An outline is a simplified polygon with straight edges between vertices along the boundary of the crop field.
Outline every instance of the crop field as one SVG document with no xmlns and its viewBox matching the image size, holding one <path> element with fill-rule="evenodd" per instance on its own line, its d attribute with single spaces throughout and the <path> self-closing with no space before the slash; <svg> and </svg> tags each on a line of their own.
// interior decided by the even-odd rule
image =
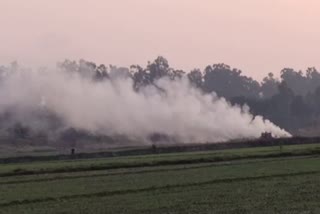
<svg viewBox="0 0 320 214">
<path fill-rule="evenodd" d="M 25 213 L 75 213 L 131 213 L 173 213 L 266 213 L 320 213 L 320 145 L 316 144 L 304 145 L 286 146 L 282 148 L 274 147 L 255 148 L 214 151 L 147 155 L 140 156 L 54 161 L 44 161 L 0 164 L 0 213 L 8 214 Z"/>
</svg>

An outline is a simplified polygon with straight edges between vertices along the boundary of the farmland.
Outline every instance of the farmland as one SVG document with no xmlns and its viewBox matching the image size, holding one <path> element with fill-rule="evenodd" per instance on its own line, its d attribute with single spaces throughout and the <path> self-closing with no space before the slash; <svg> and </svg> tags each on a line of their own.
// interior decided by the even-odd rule
<svg viewBox="0 0 320 214">
<path fill-rule="evenodd" d="M 125 213 L 290 213 L 320 213 L 320 207 L 320 184 L 320 144 L 315 144 L 286 146 L 282 148 L 274 147 L 235 149 L 216 151 L 188 152 L 165 154 L 157 154 L 125 157 L 23 162 L 0 164 L 0 213 Z"/>
</svg>

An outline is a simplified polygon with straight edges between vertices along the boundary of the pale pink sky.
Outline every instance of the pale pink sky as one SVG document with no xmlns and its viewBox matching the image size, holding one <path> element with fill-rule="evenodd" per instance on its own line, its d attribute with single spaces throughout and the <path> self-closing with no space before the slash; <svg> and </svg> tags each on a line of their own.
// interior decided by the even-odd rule
<svg viewBox="0 0 320 214">
<path fill-rule="evenodd" d="M 320 69 L 320 1 L 316 0 L 25 0 L 0 0 L 0 64 L 6 64 L 16 59 L 24 65 L 52 65 L 56 62 L 65 58 L 77 59 L 82 58 L 100 63 L 120 65 L 143 64 L 159 55 L 165 56 L 174 67 L 188 70 L 196 67 L 203 68 L 209 64 L 223 62 L 243 70 L 245 74 L 251 75 L 259 79 L 270 71 L 277 73 L 282 67 L 293 67 L 297 69 L 304 69 L 308 66 L 315 66 Z"/>
</svg>

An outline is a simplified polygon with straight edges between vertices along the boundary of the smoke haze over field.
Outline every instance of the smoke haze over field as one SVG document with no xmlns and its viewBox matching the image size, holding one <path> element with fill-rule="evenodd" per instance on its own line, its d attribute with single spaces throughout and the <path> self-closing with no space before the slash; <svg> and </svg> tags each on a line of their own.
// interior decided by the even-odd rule
<svg viewBox="0 0 320 214">
<path fill-rule="evenodd" d="M 289 134 L 269 121 L 265 121 L 259 116 L 253 117 L 249 112 L 248 107 L 233 107 L 226 100 L 219 98 L 214 94 L 204 94 L 199 90 L 191 86 L 186 78 L 173 81 L 166 78 L 162 78 L 156 81 L 155 84 L 144 87 L 138 92 L 133 89 L 132 79 L 121 76 L 117 76 L 99 81 L 95 81 L 91 78 L 77 73 L 67 72 L 58 69 L 43 71 L 16 71 L 3 76 L 0 85 L 0 114 L 2 115 L 9 111 L 12 113 L 14 122 L 18 122 L 35 130 L 50 131 L 50 124 L 39 117 L 39 112 L 50 112 L 62 119 L 61 129 L 73 128 L 100 135 L 124 135 L 134 139 L 146 139 L 155 132 L 169 136 L 181 142 L 214 142 L 234 139 L 259 137 L 262 132 L 271 132 L 275 136 L 289 136 Z"/>
</svg>

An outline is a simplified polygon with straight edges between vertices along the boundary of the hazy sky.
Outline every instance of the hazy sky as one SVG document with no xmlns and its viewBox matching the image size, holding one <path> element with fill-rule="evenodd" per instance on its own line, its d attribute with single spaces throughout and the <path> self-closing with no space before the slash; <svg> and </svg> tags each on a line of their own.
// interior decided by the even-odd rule
<svg viewBox="0 0 320 214">
<path fill-rule="evenodd" d="M 315 66 L 320 69 L 320 1 L 316 0 L 26 0 L 0 0 L 0 63 L 5 64 L 15 60 L 27 65 L 52 65 L 56 62 L 65 58 L 77 59 L 82 58 L 100 63 L 120 65 L 143 64 L 159 55 L 165 56 L 173 67 L 190 70 L 195 67 L 203 68 L 209 64 L 223 62 L 243 70 L 245 74 L 260 78 L 270 72 L 277 72 L 284 67 L 293 67 L 297 69 L 304 69 L 308 66 Z"/>
</svg>

